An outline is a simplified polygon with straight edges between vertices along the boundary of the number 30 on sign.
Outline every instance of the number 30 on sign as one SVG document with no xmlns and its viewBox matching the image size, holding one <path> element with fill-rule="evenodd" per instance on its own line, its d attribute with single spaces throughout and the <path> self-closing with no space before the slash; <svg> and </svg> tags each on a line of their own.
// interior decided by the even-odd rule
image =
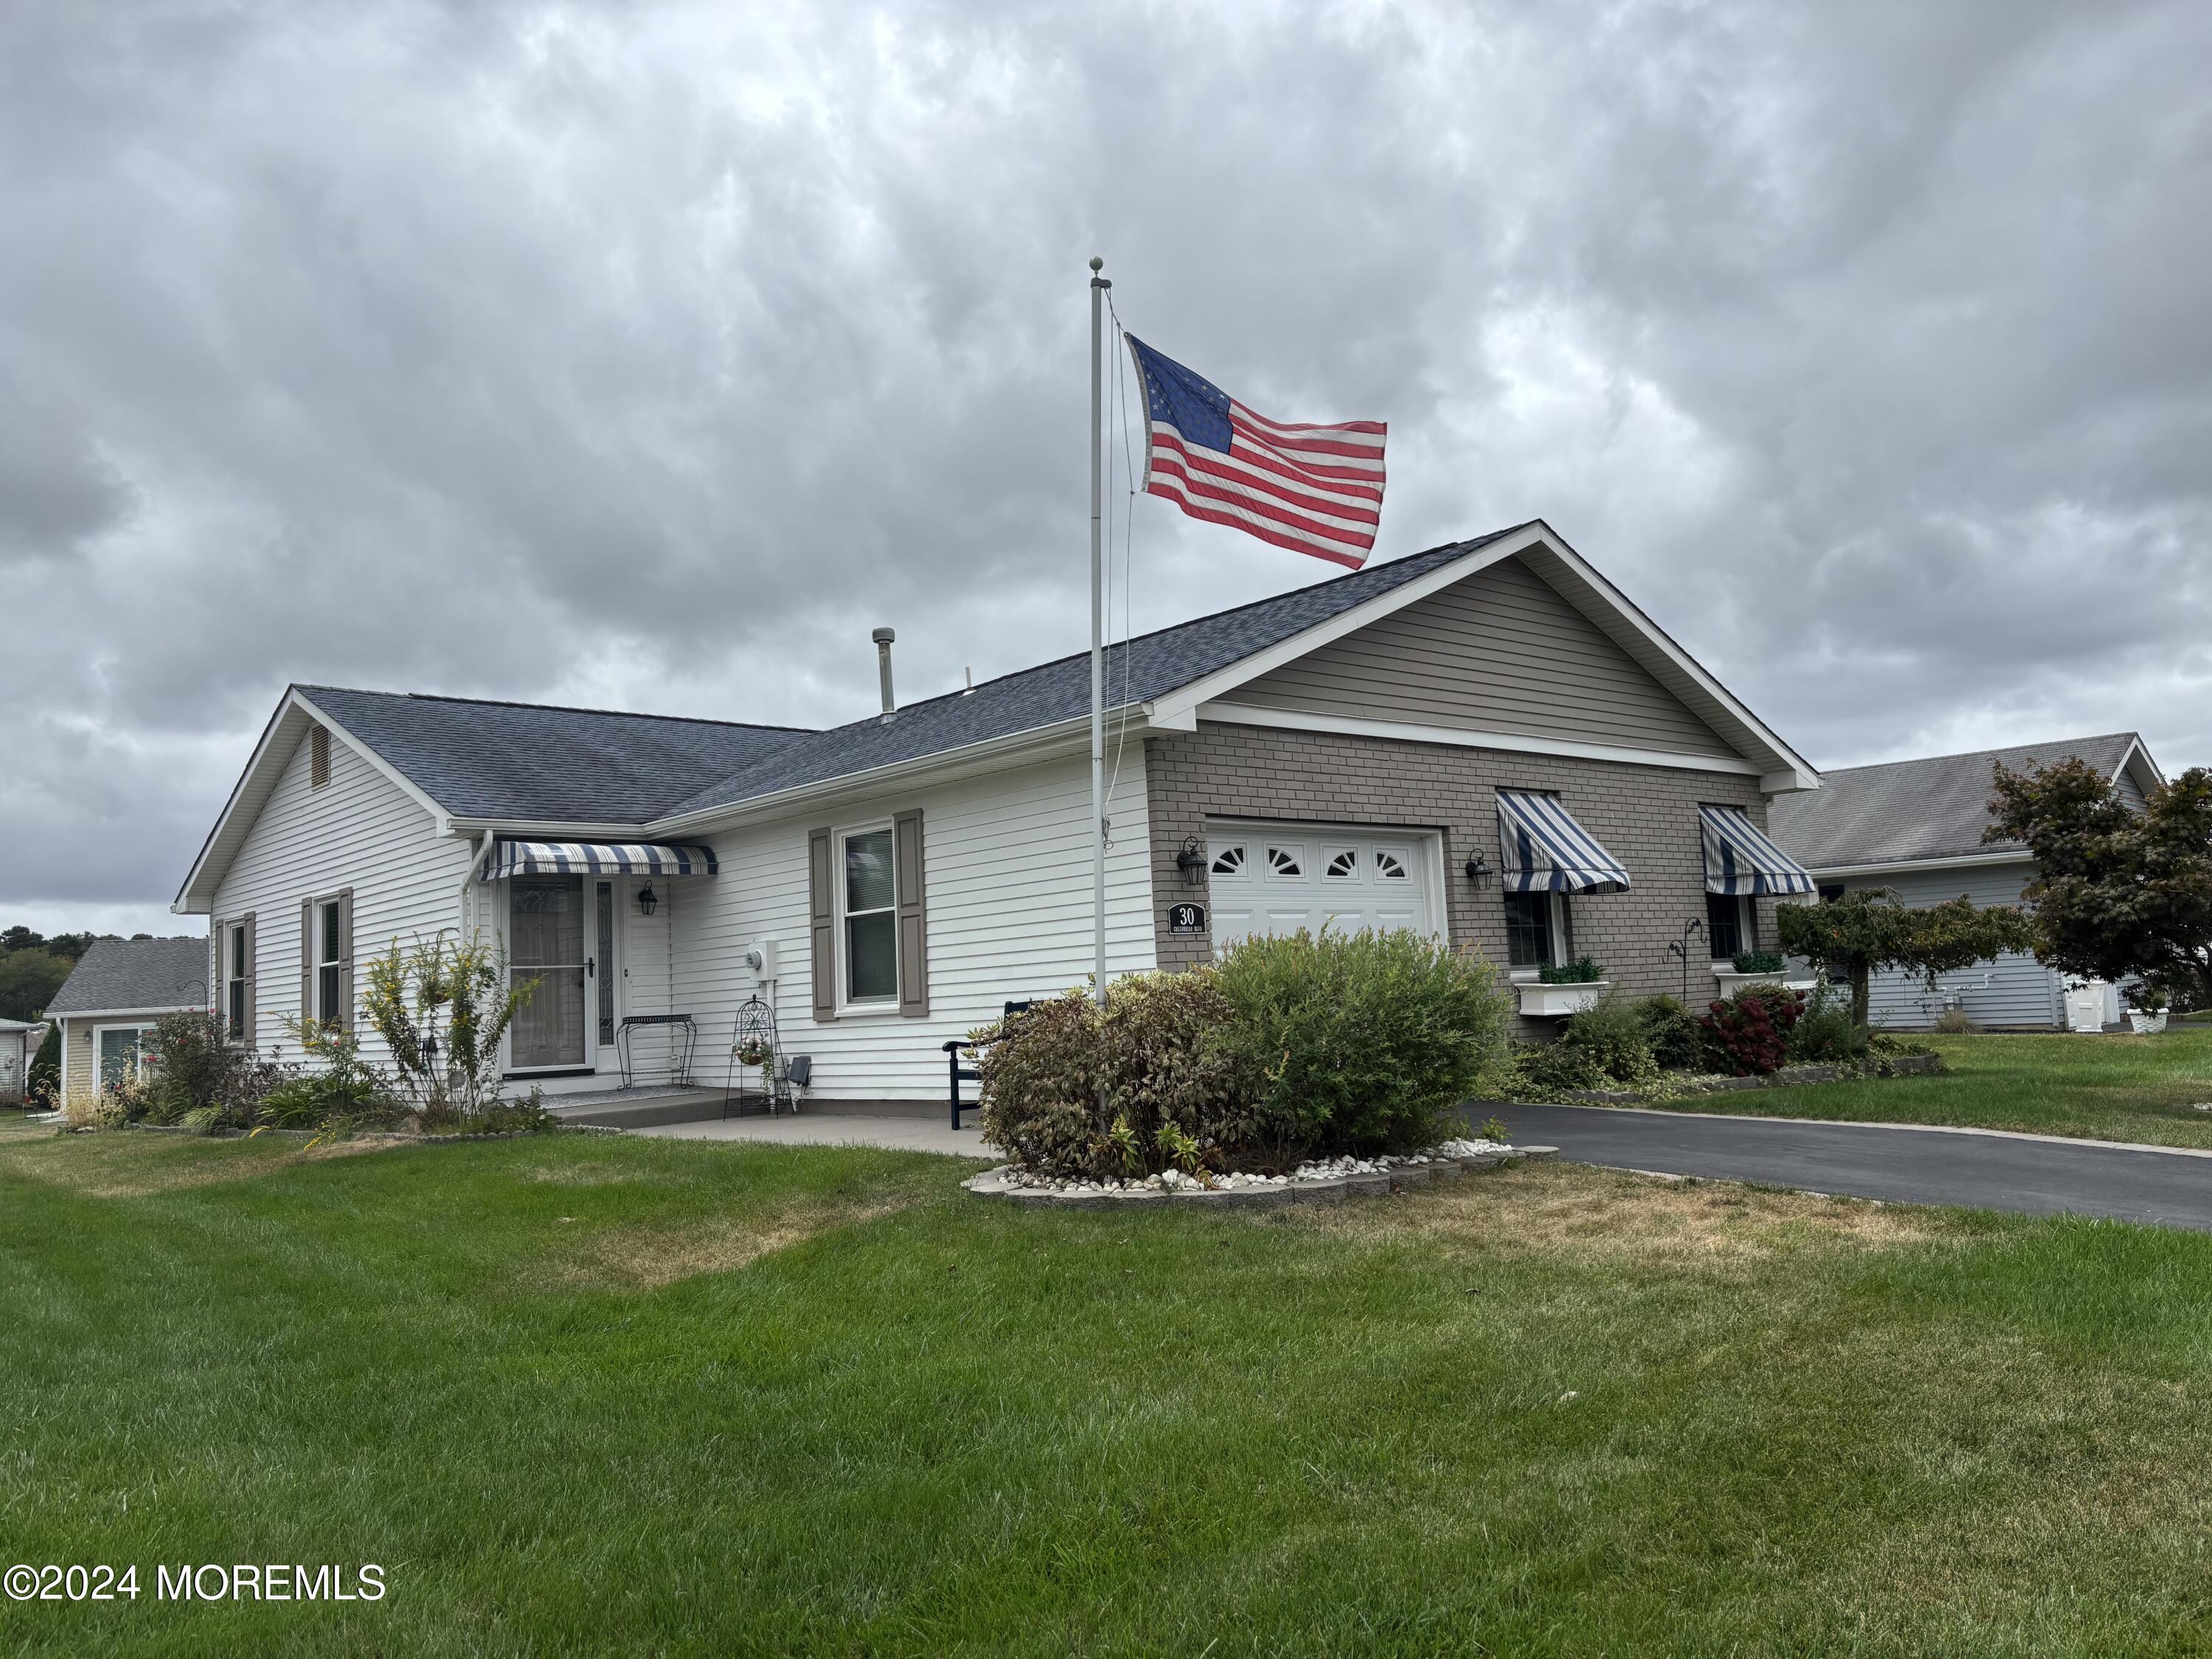
<svg viewBox="0 0 2212 1659">
<path fill-rule="evenodd" d="M 1204 933 L 1207 928 L 1207 911 L 1205 906 L 1196 902 L 1183 902 L 1171 904 L 1167 910 L 1170 933 L 1179 935 Z"/>
</svg>

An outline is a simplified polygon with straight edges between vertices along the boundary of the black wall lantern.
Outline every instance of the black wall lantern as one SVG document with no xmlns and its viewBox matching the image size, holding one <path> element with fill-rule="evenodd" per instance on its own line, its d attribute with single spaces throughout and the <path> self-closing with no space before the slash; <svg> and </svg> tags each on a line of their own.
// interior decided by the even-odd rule
<svg viewBox="0 0 2212 1659">
<path fill-rule="evenodd" d="M 1481 853 L 1478 852 L 1468 858 L 1464 866 L 1464 872 L 1472 885 L 1478 890 L 1486 890 L 1491 884 L 1493 873 Z"/>
<path fill-rule="evenodd" d="M 1206 884 L 1206 859 L 1204 848 L 1197 836 L 1187 836 L 1176 859 L 1176 866 L 1182 873 L 1185 885 L 1197 887 Z"/>
<path fill-rule="evenodd" d="M 657 908 L 658 899 L 649 882 L 637 894 L 636 900 L 641 914 L 650 917 Z"/>
</svg>

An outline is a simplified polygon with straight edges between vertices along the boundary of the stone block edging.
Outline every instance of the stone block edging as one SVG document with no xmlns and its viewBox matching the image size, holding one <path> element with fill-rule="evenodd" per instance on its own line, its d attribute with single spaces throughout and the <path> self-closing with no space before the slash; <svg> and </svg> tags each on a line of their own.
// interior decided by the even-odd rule
<svg viewBox="0 0 2212 1659">
<path fill-rule="evenodd" d="M 1382 1196 L 1509 1164 L 1556 1157 L 1557 1147 L 1526 1146 L 1514 1151 L 1395 1166 L 1386 1170 L 1290 1182 L 1285 1185 L 1221 1189 L 1189 1188 L 1170 1191 L 1139 1187 L 1112 1191 L 1079 1191 L 1006 1185 L 1006 1177 L 1013 1166 L 1000 1165 L 963 1182 L 963 1189 L 978 1197 L 1005 1201 L 1024 1208 L 1137 1210 L 1164 1207 L 1276 1208 L 1294 1205 L 1340 1203 L 1358 1196 Z"/>
</svg>

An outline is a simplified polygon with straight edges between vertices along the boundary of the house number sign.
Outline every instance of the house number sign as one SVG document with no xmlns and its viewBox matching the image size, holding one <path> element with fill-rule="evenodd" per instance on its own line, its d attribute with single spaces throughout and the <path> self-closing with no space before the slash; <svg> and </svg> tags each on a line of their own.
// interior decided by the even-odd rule
<svg viewBox="0 0 2212 1659">
<path fill-rule="evenodd" d="M 1202 934 L 1207 931 L 1208 915 L 1206 906 L 1191 902 L 1181 902 L 1170 905 L 1167 910 L 1170 933 L 1178 935 Z"/>
</svg>

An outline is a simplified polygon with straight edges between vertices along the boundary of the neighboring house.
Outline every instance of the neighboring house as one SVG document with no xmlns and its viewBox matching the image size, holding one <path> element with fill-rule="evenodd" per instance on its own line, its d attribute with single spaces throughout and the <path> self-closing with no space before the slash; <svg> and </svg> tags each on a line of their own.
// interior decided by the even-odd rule
<svg viewBox="0 0 2212 1659">
<path fill-rule="evenodd" d="M 2165 781 L 2138 735 L 2124 732 L 1826 772 L 1820 790 L 1776 800 L 1770 824 L 1774 839 L 1812 872 L 1824 894 L 1867 887 L 1893 888 L 1909 906 L 1926 907 L 1965 895 L 1978 905 L 2016 904 L 2035 872 L 2034 860 L 2022 842 L 1984 842 L 1996 764 L 2016 770 L 2078 757 L 2138 803 Z M 1978 1024 L 1989 1028 L 2100 1029 L 2122 1017 L 2118 990 L 2101 982 L 2069 991 L 2065 976 L 2025 955 L 2008 954 L 1996 961 L 1941 976 L 1934 993 L 1917 976 L 1896 969 L 1875 976 L 1871 988 L 1873 1017 L 1891 1028 L 1927 1027 L 1955 1005 Z"/>
<path fill-rule="evenodd" d="M 92 943 L 46 1010 L 46 1017 L 60 1024 L 61 1092 L 64 1100 L 90 1094 L 143 1069 L 143 1037 L 161 1015 L 208 1005 L 208 940 L 204 936 L 100 941 Z"/>
<path fill-rule="evenodd" d="M 946 1085 L 941 1044 L 999 1015 L 1004 1003 L 1083 984 L 1093 960 L 1088 657 L 1074 656 L 823 732 L 301 685 L 287 690 L 173 908 L 211 918 L 216 999 L 240 1034 L 266 1048 L 295 1012 L 355 1023 L 367 958 L 392 943 L 440 934 L 498 940 L 539 990 L 507 1041 L 507 1072 L 555 1093 L 606 1086 L 631 1018 L 689 1014 L 698 1023 L 701 1077 L 721 1082 L 739 1006 L 757 993 L 775 1008 L 785 1051 L 811 1055 L 817 1098 L 938 1099 Z M 1677 989 L 1681 965 L 1666 952 L 1687 921 L 1723 914 L 1747 944 L 1771 937 L 1771 892 L 1811 884 L 1759 836 L 1770 794 L 1818 786 L 1813 769 L 1540 521 L 1420 554 L 1141 637 L 1109 653 L 1109 966 L 1113 975 L 1200 963 L 1237 938 L 1322 924 L 1409 926 L 1480 951 L 1525 982 L 1546 963 L 1587 952 L 1629 994 Z M 665 1026 L 629 1033 L 644 1071 L 658 1065 Z M 1736 850 L 1709 869 L 1705 848 L 1717 824 Z M 1698 961 L 1692 994 L 1711 994 L 1708 963 Z"/>
<path fill-rule="evenodd" d="M 26 1092 L 29 1064 L 46 1028 L 43 1022 L 25 1022 L 0 1018 L 0 1102 L 20 1102 Z"/>
</svg>

